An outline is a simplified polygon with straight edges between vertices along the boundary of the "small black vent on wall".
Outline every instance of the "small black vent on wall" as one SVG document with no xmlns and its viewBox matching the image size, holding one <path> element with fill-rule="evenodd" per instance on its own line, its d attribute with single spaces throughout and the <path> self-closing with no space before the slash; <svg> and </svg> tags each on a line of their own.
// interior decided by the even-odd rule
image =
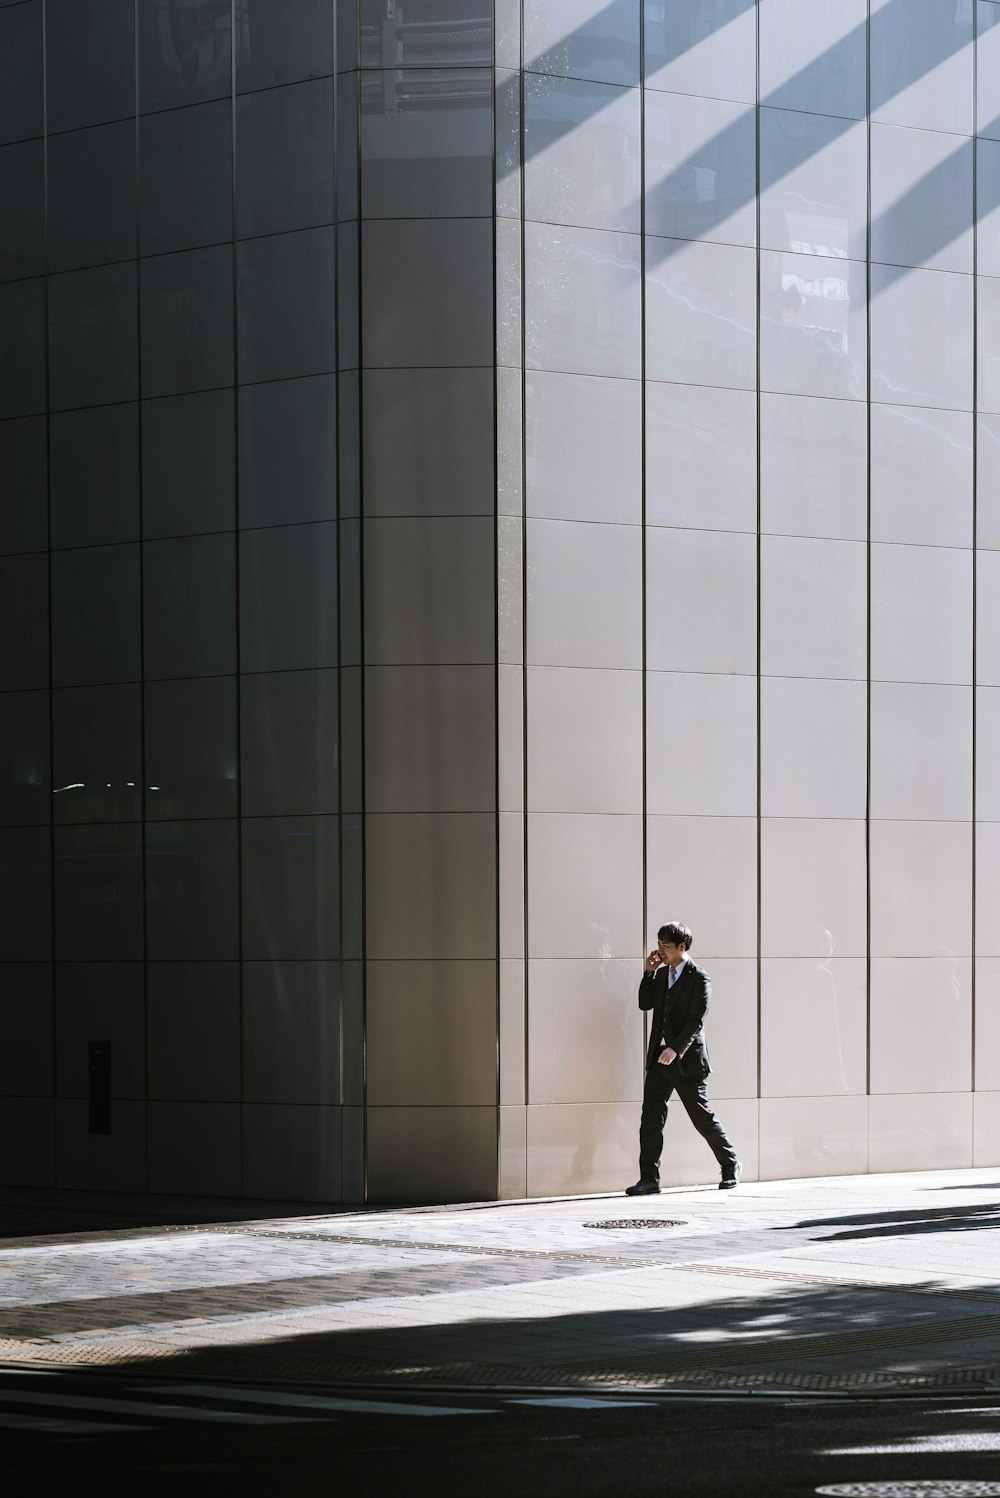
<svg viewBox="0 0 1000 1498">
<path fill-rule="evenodd" d="M 94 1134 L 112 1134 L 111 1112 L 111 1042 L 90 1041 L 88 1045 L 88 1081 L 89 1133 Z"/>
</svg>

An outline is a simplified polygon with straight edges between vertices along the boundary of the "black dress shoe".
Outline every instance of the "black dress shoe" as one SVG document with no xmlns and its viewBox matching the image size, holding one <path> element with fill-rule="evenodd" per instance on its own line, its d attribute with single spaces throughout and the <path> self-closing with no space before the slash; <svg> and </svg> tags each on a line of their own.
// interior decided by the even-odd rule
<svg viewBox="0 0 1000 1498">
<path fill-rule="evenodd" d="M 660 1187 L 658 1183 L 644 1180 L 641 1180 L 626 1189 L 625 1194 L 628 1196 L 640 1196 L 660 1193 Z"/>
<path fill-rule="evenodd" d="M 728 1173 L 725 1174 L 720 1182 L 719 1189 L 724 1190 L 734 1189 L 739 1183 L 743 1167 L 741 1162 L 736 1161 Z"/>
</svg>

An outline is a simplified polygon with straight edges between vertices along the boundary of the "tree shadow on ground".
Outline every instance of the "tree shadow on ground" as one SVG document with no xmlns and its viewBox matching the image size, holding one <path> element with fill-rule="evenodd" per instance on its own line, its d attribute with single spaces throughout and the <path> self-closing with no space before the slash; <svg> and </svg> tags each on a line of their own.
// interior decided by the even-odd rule
<svg viewBox="0 0 1000 1498">
<path fill-rule="evenodd" d="M 796 1223 L 776 1228 L 776 1232 L 796 1232 L 816 1228 L 845 1229 L 822 1234 L 822 1241 L 839 1241 L 987 1229 L 1000 1227 L 1000 1203 L 959 1207 L 924 1208 L 803 1220 Z"/>
</svg>

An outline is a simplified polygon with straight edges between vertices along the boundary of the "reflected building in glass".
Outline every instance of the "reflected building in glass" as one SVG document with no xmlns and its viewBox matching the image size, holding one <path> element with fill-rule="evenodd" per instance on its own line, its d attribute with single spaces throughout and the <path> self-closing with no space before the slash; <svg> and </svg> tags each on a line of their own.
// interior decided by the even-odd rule
<svg viewBox="0 0 1000 1498">
<path fill-rule="evenodd" d="M 0 1182 L 314 1201 L 446 1201 L 614 1190 L 634 1179 L 645 1038 L 635 998 L 642 957 L 662 920 L 685 919 L 716 985 L 709 1032 L 714 1093 L 751 1178 L 1000 1163 L 1000 659 L 1000 55 L 999 0 L 831 0 L 819 9 L 781 0 L 0 0 L 0 1005 Z M 668 1129 L 667 1182 L 712 1180 L 712 1156 L 682 1122 Z"/>
</svg>

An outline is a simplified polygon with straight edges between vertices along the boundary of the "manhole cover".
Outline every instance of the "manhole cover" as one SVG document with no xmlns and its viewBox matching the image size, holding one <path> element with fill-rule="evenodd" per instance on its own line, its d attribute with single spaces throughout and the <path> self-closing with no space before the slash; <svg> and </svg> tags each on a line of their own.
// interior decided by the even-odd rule
<svg viewBox="0 0 1000 1498">
<path fill-rule="evenodd" d="M 686 1221 L 661 1218 L 648 1219 L 626 1218 L 624 1219 L 613 1219 L 587 1223 L 582 1224 L 585 1228 L 624 1230 L 636 1228 L 643 1229 L 666 1229 L 685 1226 Z"/>
<path fill-rule="evenodd" d="M 1000 1482 L 969 1480 L 913 1480 L 909 1481 L 880 1481 L 837 1484 L 820 1487 L 815 1490 L 819 1495 L 837 1495 L 841 1498 L 997 1498 L 1000 1493 Z"/>
</svg>

